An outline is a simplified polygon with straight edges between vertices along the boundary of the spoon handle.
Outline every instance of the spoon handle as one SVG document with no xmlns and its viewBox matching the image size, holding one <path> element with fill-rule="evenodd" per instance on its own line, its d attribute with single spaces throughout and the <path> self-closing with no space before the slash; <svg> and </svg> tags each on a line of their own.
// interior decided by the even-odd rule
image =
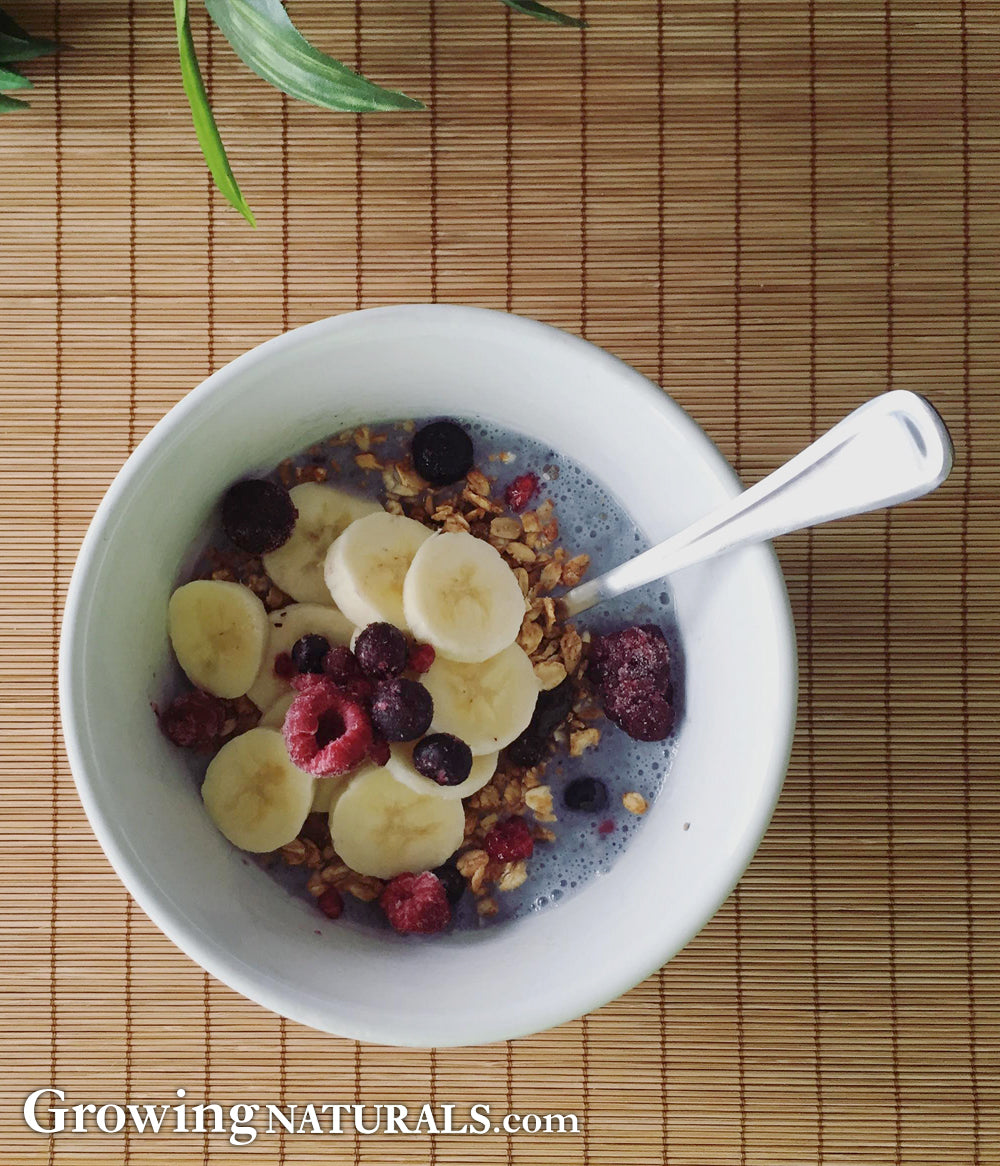
<svg viewBox="0 0 1000 1166">
<path fill-rule="evenodd" d="M 753 486 L 672 537 L 601 576 L 574 588 L 563 598 L 571 615 L 723 552 L 845 516 L 895 505 L 931 492 L 946 478 L 952 466 L 953 446 L 943 421 L 927 400 L 912 392 L 894 389 L 863 404 L 792 459 Z"/>
</svg>

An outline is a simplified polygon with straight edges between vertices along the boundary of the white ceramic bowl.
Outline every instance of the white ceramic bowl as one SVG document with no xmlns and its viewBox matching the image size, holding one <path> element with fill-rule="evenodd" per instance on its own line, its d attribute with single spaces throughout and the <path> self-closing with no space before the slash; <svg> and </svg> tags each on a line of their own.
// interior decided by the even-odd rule
<svg viewBox="0 0 1000 1166">
<path fill-rule="evenodd" d="M 317 322 L 267 342 L 218 371 L 173 408 L 133 453 L 104 498 L 83 544 L 68 594 L 60 658 L 62 716 L 68 753 L 84 806 L 104 850 L 137 902 L 178 946 L 216 977 L 269 1009 L 316 1028 L 363 1040 L 418 1047 L 481 1043 L 537 1032 L 604 1004 L 659 968 L 701 928 L 726 898 L 759 844 L 782 785 L 793 727 L 796 689 L 793 627 L 780 571 L 770 546 L 749 548 L 679 574 L 672 582 L 686 665 L 685 709 L 669 780 L 625 852 L 609 873 L 554 907 L 497 928 L 422 941 L 328 925 L 318 936 L 315 910 L 287 893 L 225 841 L 210 822 L 174 748 L 161 736 L 150 708 L 172 666 L 165 630 L 165 607 L 181 561 L 228 484 L 346 426 L 410 416 L 477 414 L 552 443 L 592 470 L 653 540 L 663 539 L 739 489 L 737 479 L 710 440 L 661 390 L 615 358 L 582 340 L 524 318 L 464 307 L 419 305 L 368 310 Z"/>
</svg>

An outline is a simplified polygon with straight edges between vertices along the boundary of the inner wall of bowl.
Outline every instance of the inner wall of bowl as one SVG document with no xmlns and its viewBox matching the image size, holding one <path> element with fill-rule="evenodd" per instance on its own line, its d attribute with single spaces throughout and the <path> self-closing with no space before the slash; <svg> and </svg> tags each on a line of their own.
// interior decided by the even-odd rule
<svg viewBox="0 0 1000 1166">
<path fill-rule="evenodd" d="M 422 942 L 319 922 L 310 905 L 297 902 L 214 831 L 174 751 L 159 734 L 149 708 L 170 666 L 163 615 L 181 561 L 225 486 L 344 426 L 408 416 L 475 413 L 563 449 L 605 482 L 653 540 L 667 537 L 735 489 L 731 474 L 697 429 L 632 370 L 576 339 L 517 318 L 465 309 L 409 308 L 362 313 L 298 330 L 239 360 L 190 395 L 142 446 L 113 488 L 82 562 L 67 705 L 78 732 L 80 789 L 103 844 L 140 903 L 182 948 L 231 986 L 294 1019 L 348 1036 L 401 1044 L 471 1043 L 526 1033 L 578 1014 L 615 995 L 674 953 L 711 914 L 739 874 L 770 812 L 787 743 L 790 676 L 786 603 L 769 552 L 758 547 L 685 572 L 672 580 L 686 663 L 686 711 L 669 780 L 643 828 L 613 868 L 564 904 L 482 935 L 456 934 Z"/>
</svg>

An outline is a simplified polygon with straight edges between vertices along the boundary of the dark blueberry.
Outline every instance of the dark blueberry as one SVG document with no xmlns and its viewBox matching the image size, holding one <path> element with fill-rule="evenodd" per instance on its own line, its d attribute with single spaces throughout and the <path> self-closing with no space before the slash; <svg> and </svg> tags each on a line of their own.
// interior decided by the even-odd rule
<svg viewBox="0 0 1000 1166">
<path fill-rule="evenodd" d="M 538 695 L 530 727 L 540 735 L 549 736 L 566 720 L 572 710 L 575 693 L 571 679 L 567 677 L 557 686 Z"/>
<path fill-rule="evenodd" d="M 443 786 L 457 786 L 467 779 L 471 771 L 473 759 L 470 747 L 455 735 L 439 733 L 424 737 L 415 747 L 413 753 L 413 763 L 418 772 Z"/>
<path fill-rule="evenodd" d="M 433 702 L 430 692 L 418 682 L 400 678 L 380 682 L 376 688 L 372 703 L 371 718 L 376 733 L 386 740 L 392 742 L 411 741 L 423 736 L 429 728 L 433 717 Z"/>
<path fill-rule="evenodd" d="M 596 778 L 583 777 L 570 782 L 565 788 L 563 796 L 565 804 L 569 809 L 590 812 L 597 812 L 605 808 L 608 802 L 608 792 L 604 783 Z"/>
<path fill-rule="evenodd" d="M 262 479 L 248 479 L 231 486 L 222 500 L 222 523 L 227 536 L 240 549 L 258 555 L 273 551 L 284 544 L 291 535 L 297 516 L 297 511 L 287 490 L 278 484 Z"/>
<path fill-rule="evenodd" d="M 540 763 L 547 754 L 549 739 L 533 731 L 530 726 L 505 749 L 506 757 L 516 765 L 530 768 Z"/>
<path fill-rule="evenodd" d="M 400 674 L 406 668 L 409 653 L 406 638 L 398 628 L 386 622 L 371 623 L 360 632 L 354 646 L 354 654 L 361 669 L 367 675 L 375 679 L 386 679 Z"/>
<path fill-rule="evenodd" d="M 431 871 L 443 885 L 448 902 L 453 906 L 459 902 L 465 892 L 466 886 L 465 880 L 456 867 L 450 864 L 446 864 Z"/>
<path fill-rule="evenodd" d="M 445 420 L 431 423 L 418 430 L 412 439 L 412 450 L 415 469 L 427 482 L 434 486 L 448 485 L 458 481 L 466 475 L 473 465 L 473 443 L 467 432 L 455 422 Z"/>
<path fill-rule="evenodd" d="M 330 643 L 325 637 L 315 634 L 307 634 L 296 641 L 291 650 L 291 657 L 296 669 L 300 673 L 314 673 L 318 674 L 324 672 L 324 660 L 330 650 Z"/>
</svg>

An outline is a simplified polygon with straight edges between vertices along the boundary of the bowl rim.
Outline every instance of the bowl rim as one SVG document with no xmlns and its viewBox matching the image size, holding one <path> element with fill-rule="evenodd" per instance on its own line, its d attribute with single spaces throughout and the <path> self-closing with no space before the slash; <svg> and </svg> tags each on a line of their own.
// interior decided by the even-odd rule
<svg viewBox="0 0 1000 1166">
<path fill-rule="evenodd" d="M 179 400 L 143 437 L 115 476 L 95 512 L 77 554 L 64 605 L 58 656 L 59 704 L 65 749 L 78 793 L 93 832 L 122 884 L 157 927 L 187 956 L 220 981 L 278 1015 L 349 1039 L 412 1047 L 452 1047 L 513 1039 L 549 1029 L 605 1005 L 646 979 L 682 950 L 718 912 L 744 874 L 768 827 L 783 786 L 794 737 L 798 688 L 796 643 L 793 615 L 779 562 L 770 542 L 743 549 L 742 553 L 756 558 L 770 596 L 783 705 L 774 718 L 785 730 L 774 735 L 765 767 L 769 780 L 727 862 L 730 876 L 720 884 L 724 889 L 686 927 L 668 938 L 652 963 L 617 960 L 587 994 L 567 992 L 561 1006 L 549 1009 L 541 1026 L 536 1019 L 514 1030 L 488 1015 L 478 1032 L 431 1046 L 405 1035 L 347 1023 L 331 1029 L 329 1018 L 303 1000 L 290 1007 L 286 995 L 236 957 L 206 945 L 178 905 L 158 886 L 147 885 L 98 805 L 85 760 L 82 696 L 73 685 L 72 669 L 84 631 L 80 616 L 89 599 L 91 568 L 119 504 L 150 455 L 211 395 L 261 359 L 355 326 L 360 319 L 411 323 L 423 314 L 452 317 L 471 326 L 492 325 L 575 348 L 586 346 L 590 360 L 631 381 L 636 393 L 645 397 L 646 406 L 667 416 L 700 455 L 724 491 L 733 496 L 743 488 L 736 473 L 707 433 L 666 391 L 624 361 L 590 341 L 535 319 L 492 309 L 445 303 L 412 303 L 368 308 L 319 319 L 265 340 L 216 370 Z"/>
</svg>

